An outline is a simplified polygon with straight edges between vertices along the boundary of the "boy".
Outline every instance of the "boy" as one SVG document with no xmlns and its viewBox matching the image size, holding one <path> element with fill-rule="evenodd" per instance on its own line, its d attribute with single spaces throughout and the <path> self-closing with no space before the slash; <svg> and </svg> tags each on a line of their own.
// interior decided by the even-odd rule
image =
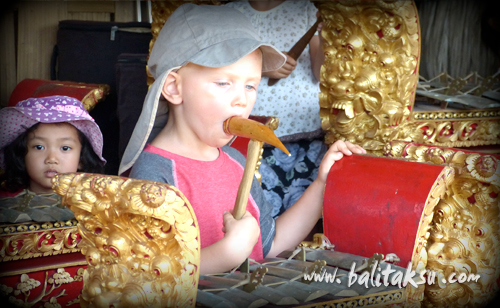
<svg viewBox="0 0 500 308">
<path fill-rule="evenodd" d="M 258 260 L 264 257 L 272 257 L 287 249 L 292 249 L 306 237 L 321 215 L 324 186 L 331 165 L 345 154 L 365 153 L 364 149 L 346 142 L 338 142 L 332 145 L 322 162 L 317 180 L 313 182 L 301 198 L 294 205 L 275 221 L 271 217 L 272 208 L 265 200 L 258 182 L 254 179 L 245 215 L 241 220 L 235 220 L 230 212 L 234 204 L 245 161 L 242 155 L 236 150 L 225 145 L 233 138 L 223 132 L 223 121 L 232 116 L 248 117 L 256 100 L 256 91 L 262 72 L 275 70 L 285 63 L 286 57 L 272 46 L 262 43 L 249 21 L 238 11 L 227 7 L 184 4 L 171 15 L 160 32 L 149 58 L 148 66 L 155 80 L 148 92 L 141 115 L 123 157 L 120 168 L 120 175 L 132 167 L 130 177 L 168 183 L 180 189 L 190 202 L 195 212 L 200 227 L 201 241 L 201 274 L 227 271 L 239 265 L 248 257 Z"/>
</svg>

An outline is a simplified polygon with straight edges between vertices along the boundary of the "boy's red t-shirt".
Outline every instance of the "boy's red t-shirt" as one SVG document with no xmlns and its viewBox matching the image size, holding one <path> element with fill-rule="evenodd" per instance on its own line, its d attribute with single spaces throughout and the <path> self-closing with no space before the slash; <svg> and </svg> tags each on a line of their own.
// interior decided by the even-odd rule
<svg viewBox="0 0 500 308">
<path fill-rule="evenodd" d="M 234 206 L 239 185 L 242 178 L 244 167 L 220 149 L 219 150 L 219 157 L 213 161 L 199 161 L 174 154 L 150 145 L 147 145 L 143 151 L 156 154 L 171 160 L 173 165 L 173 174 L 176 187 L 186 196 L 194 210 L 199 225 L 201 238 L 201 248 L 211 245 L 223 238 L 224 234 L 222 231 L 223 221 L 223 212 L 231 210 Z M 247 206 L 247 211 L 253 215 L 259 223 L 260 209 L 250 194 Z M 262 240 L 260 235 L 258 241 L 249 257 L 255 260 L 259 260 L 263 259 Z"/>
</svg>

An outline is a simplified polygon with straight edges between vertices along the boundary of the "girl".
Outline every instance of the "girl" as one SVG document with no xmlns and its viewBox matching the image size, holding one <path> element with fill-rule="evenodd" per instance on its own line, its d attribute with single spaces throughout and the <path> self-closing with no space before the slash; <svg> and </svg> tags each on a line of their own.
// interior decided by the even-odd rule
<svg viewBox="0 0 500 308">
<path fill-rule="evenodd" d="M 74 98 L 63 96 L 50 96 L 39 98 L 30 98 L 20 102 L 14 107 L 3 108 L 0 112 L 0 166 L 4 171 L 0 179 L 0 222 L 16 223 L 33 220 L 38 221 L 52 221 L 67 220 L 74 217 L 73 213 L 67 208 L 62 206 L 60 197 L 52 191 L 52 178 L 58 173 L 79 172 L 102 173 L 105 160 L 102 156 L 103 137 L 99 127 L 85 109 L 80 101 Z"/>
</svg>

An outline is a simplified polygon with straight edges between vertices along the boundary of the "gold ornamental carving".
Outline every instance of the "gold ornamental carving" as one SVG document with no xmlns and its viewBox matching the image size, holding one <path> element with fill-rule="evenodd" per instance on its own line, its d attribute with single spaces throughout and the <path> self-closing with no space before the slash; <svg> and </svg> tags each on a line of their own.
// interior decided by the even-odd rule
<svg viewBox="0 0 500 308">
<path fill-rule="evenodd" d="M 80 251 L 80 248 L 77 246 L 81 239 L 76 226 L 77 222 L 75 219 L 64 222 L 47 222 L 43 223 L 33 222 L 17 224 L 0 225 L 0 262 L 11 261 L 21 259 L 25 259 L 71 253 Z"/>
<path fill-rule="evenodd" d="M 420 49 L 418 16 L 415 4 L 411 1 L 337 1 L 321 2 L 318 7 L 324 20 L 322 34 L 324 41 L 325 60 L 321 70 L 320 93 L 319 98 L 322 127 L 326 132 L 326 142 L 330 144 L 340 138 L 360 145 L 370 150 L 382 147 L 385 142 L 393 139 L 398 129 L 408 122 L 413 104 L 418 77 L 418 69 Z"/>
<path fill-rule="evenodd" d="M 67 205 L 75 214 L 82 240 L 79 246 L 89 265 L 83 275 L 84 285 L 80 300 L 81 307 L 184 307 L 194 307 L 198 283 L 200 255 L 199 228 L 193 211 L 188 201 L 179 190 L 166 184 L 149 181 L 94 174 L 71 173 L 57 175 L 53 180 L 53 189 L 63 197 L 63 204 Z"/>
<path fill-rule="evenodd" d="M 45 278 L 43 282 L 30 277 L 28 274 L 23 274 L 19 276 L 19 282 L 13 287 L 1 284 L 0 285 L 0 296 L 8 300 L 9 306 L 20 307 L 31 307 L 40 302 L 46 302 L 42 307 L 49 308 L 60 308 L 61 306 L 58 302 L 58 297 L 67 296 L 65 285 L 69 284 L 73 282 L 82 280 L 83 268 L 78 269 L 76 275 L 72 277 L 70 273 L 66 272 L 64 268 L 58 268 L 55 273 L 49 276 L 48 271 L 45 272 Z M 69 302 L 69 304 L 77 303 L 79 302 L 78 297 Z M 31 297 L 32 292 L 37 292 L 35 297 Z M 54 290 L 58 294 L 52 294 Z M 36 288 L 41 287 L 41 290 Z"/>
<path fill-rule="evenodd" d="M 447 190 L 455 178 L 455 170 L 450 167 L 445 167 L 439 175 L 430 191 L 425 204 L 420 221 L 418 231 L 415 242 L 411 262 L 413 270 L 419 273 L 427 268 L 429 263 L 428 252 L 428 244 L 430 231 L 434 217 L 434 210 L 436 206 L 445 196 Z M 410 285 L 407 286 L 408 295 L 407 308 L 414 307 L 421 307 L 421 303 L 424 298 L 425 291 L 428 287 L 424 284 L 419 284 L 417 289 Z"/>
<path fill-rule="evenodd" d="M 480 307 L 490 302 L 500 289 L 498 281 L 500 274 L 500 163 L 498 156 L 464 152 L 454 149 L 448 149 L 399 141 L 391 141 L 384 147 L 384 155 L 391 157 L 404 158 L 409 160 L 437 164 L 447 164 L 455 170 L 455 178 L 450 184 L 444 195 L 435 206 L 426 244 L 427 258 L 426 269 L 435 274 L 434 283 L 425 285 L 423 307 Z M 464 272 L 467 276 L 480 275 L 479 279 L 462 283 L 444 284 L 443 279 L 448 279 L 453 272 L 457 277 Z"/>
<path fill-rule="evenodd" d="M 110 90 L 110 86 L 106 84 L 100 84 L 98 88 L 94 89 L 91 91 L 81 100 L 84 107 L 89 112 L 93 110 L 97 103 L 101 100 L 107 95 L 108 95 Z"/>
<path fill-rule="evenodd" d="M 414 108 L 420 56 L 420 33 L 417 9 L 413 1 L 384 1 L 340 0 L 317 3 L 324 20 L 322 34 L 324 41 L 325 61 L 321 69 L 321 75 L 319 99 L 322 128 L 326 131 L 325 142 L 331 144 L 338 139 L 347 140 L 360 145 L 370 151 L 380 151 L 388 141 L 397 140 L 450 147 L 478 146 L 500 143 L 500 109 L 419 111 Z"/>
<path fill-rule="evenodd" d="M 483 119 L 479 118 L 468 120 L 464 117 L 460 117 L 461 119 L 434 121 L 431 120 L 410 122 L 403 128 L 399 131 L 396 139 L 415 142 L 425 144 L 450 147 L 461 147 L 478 146 L 496 144 L 500 143 L 500 121 Z M 439 118 L 442 115 L 446 115 L 450 113 L 440 112 L 432 113 L 417 113 L 414 117 L 426 115 L 431 119 Z M 500 114 L 495 111 L 486 111 L 482 112 L 478 111 L 470 111 L 465 114 L 484 113 L 491 113 Z M 452 116 L 457 114 L 460 116 L 460 113 L 451 113 Z"/>
</svg>

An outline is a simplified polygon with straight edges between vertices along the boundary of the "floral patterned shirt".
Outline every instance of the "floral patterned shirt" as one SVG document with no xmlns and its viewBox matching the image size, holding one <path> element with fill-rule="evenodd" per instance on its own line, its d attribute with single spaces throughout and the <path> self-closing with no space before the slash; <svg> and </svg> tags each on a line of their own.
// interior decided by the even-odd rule
<svg viewBox="0 0 500 308">
<path fill-rule="evenodd" d="M 297 67 L 288 78 L 281 80 L 273 86 L 268 87 L 268 77 L 263 77 L 258 88 L 257 100 L 252 111 L 253 115 L 274 116 L 279 117 L 279 127 L 274 133 L 279 137 L 300 133 L 307 133 L 315 131 L 321 128 L 321 121 L 319 115 L 319 83 L 315 78 L 312 71 L 308 45 L 297 61 Z M 269 11 L 258 11 L 252 8 L 247 1 L 233 1 L 225 5 L 236 8 L 249 18 L 264 42 L 270 43 L 280 50 L 287 52 L 309 29 L 316 21 L 316 7 L 309 1 L 286 1 Z"/>
</svg>

